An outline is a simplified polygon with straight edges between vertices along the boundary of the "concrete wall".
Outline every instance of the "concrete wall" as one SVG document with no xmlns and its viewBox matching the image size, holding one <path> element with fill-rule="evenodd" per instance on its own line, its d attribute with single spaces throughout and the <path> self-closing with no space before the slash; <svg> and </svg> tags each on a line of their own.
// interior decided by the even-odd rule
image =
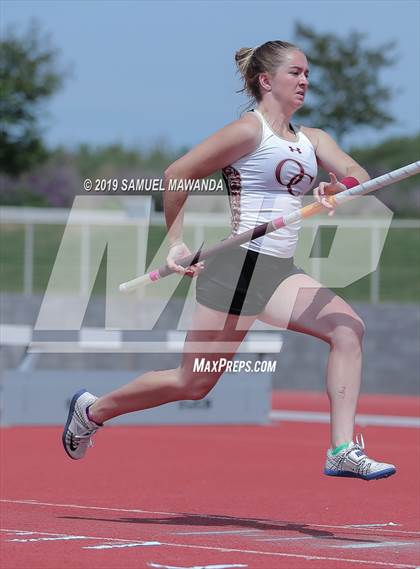
<svg viewBox="0 0 420 569">
<path fill-rule="evenodd" d="M 354 303 L 353 307 L 365 321 L 366 325 L 363 391 L 369 393 L 419 394 L 420 374 L 420 310 L 417 304 L 380 304 L 375 306 L 363 303 Z M 286 331 L 283 335 L 284 345 L 280 353 L 269 357 L 278 361 L 272 384 L 277 388 L 323 390 L 326 364 L 329 350 L 328 346 L 320 340 L 304 335 Z M 176 354 L 105 354 L 49 354 L 41 355 L 36 369 L 93 370 L 131 370 L 135 376 L 138 370 L 163 369 L 177 366 L 180 356 Z M 1 312 L 2 322 L 6 324 L 33 324 L 37 316 L 42 297 L 36 296 L 25 298 L 20 295 L 4 294 L 1 298 Z M 103 298 L 93 298 L 90 303 L 84 322 L 85 326 L 100 326 L 103 322 Z M 17 347 L 2 348 L 1 365 L 3 369 L 15 367 L 22 358 L 23 349 Z M 240 357 L 248 360 L 248 354 Z"/>
<path fill-rule="evenodd" d="M 366 332 L 364 342 L 363 393 L 387 393 L 420 395 L 420 311 L 418 305 L 380 304 L 375 306 L 355 302 L 352 306 L 365 322 Z M 273 381 L 276 388 L 323 390 L 325 383 L 325 372 L 329 349 L 328 345 L 317 339 L 301 334 L 287 331 L 284 335 L 284 347 L 278 359 L 277 370 Z"/>
<path fill-rule="evenodd" d="M 118 371 L 93 371 L 87 372 L 38 370 L 34 372 L 9 371 L 5 373 L 2 388 L 0 411 L 0 422 L 1 426 L 24 425 L 55 425 L 63 423 L 67 414 L 72 395 L 82 387 L 98 396 L 111 391 L 131 380 L 131 373 Z M 189 425 L 194 424 L 265 424 L 269 421 L 270 399 L 270 374 L 264 373 L 258 375 L 242 373 L 226 373 L 223 378 L 205 398 L 200 400 L 178 401 L 140 412 L 126 414 L 111 421 L 115 424 L 146 424 L 150 425 L 173 424 Z"/>
</svg>

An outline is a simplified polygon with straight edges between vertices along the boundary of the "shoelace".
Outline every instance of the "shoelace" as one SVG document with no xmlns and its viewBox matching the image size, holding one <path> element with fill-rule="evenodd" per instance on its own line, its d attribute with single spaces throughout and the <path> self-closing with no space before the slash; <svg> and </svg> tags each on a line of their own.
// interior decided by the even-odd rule
<svg viewBox="0 0 420 569">
<path fill-rule="evenodd" d="M 362 451 L 364 450 L 365 446 L 364 439 L 362 434 L 358 435 L 356 435 L 356 445 L 359 446 Z"/>
<path fill-rule="evenodd" d="M 363 474 L 368 474 L 371 468 L 373 462 L 365 454 L 360 460 L 357 465 L 357 471 Z M 351 451 L 359 450 L 363 453 L 365 446 L 364 439 L 362 434 L 356 436 L 356 441 L 353 447 L 350 449 L 348 451 L 343 458 L 343 461 Z"/>
<path fill-rule="evenodd" d="M 72 438 L 74 442 L 74 445 L 78 447 L 80 444 L 87 445 L 89 449 L 90 447 L 94 445 L 93 441 L 91 439 L 92 436 L 96 433 L 97 429 L 93 429 L 83 435 L 72 435 Z"/>
<path fill-rule="evenodd" d="M 364 448 L 365 448 L 364 439 L 362 434 L 356 436 L 356 440 L 355 444 L 347 449 L 341 453 L 336 458 L 336 466 L 339 470 L 343 468 L 343 464 L 347 458 L 350 453 L 354 451 L 359 451 L 363 452 Z M 366 464 L 366 461 L 369 460 L 365 455 L 358 463 L 357 470 L 361 470 L 366 472 L 366 468 L 370 468 L 370 464 Z"/>
</svg>

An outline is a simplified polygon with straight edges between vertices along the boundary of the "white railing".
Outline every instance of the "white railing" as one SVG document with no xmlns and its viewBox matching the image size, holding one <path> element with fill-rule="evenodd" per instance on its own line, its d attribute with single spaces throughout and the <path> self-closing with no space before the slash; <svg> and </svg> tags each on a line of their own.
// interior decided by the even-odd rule
<svg viewBox="0 0 420 569">
<path fill-rule="evenodd" d="M 23 294 L 28 295 L 33 294 L 34 256 L 34 230 L 36 225 L 64 225 L 68 222 L 69 209 L 56 208 L 0 207 L 0 220 L 2 225 L 22 225 L 24 229 L 23 274 Z M 146 225 L 164 226 L 165 222 L 162 215 L 153 214 L 150 219 L 133 217 L 129 215 L 123 210 L 116 211 L 96 210 L 78 210 L 72 212 L 72 223 L 81 226 L 80 283 L 80 292 L 86 292 L 87 288 L 89 269 L 89 258 L 90 226 L 95 225 L 120 225 L 136 227 L 140 233 Z M 195 212 L 185 214 L 184 227 L 193 229 L 194 235 L 192 246 L 198 249 L 204 240 L 205 228 L 228 228 L 229 220 L 227 214 L 220 213 L 204 214 Z M 387 220 L 376 218 L 355 218 L 349 219 L 341 218 L 339 225 L 343 227 L 362 228 L 370 230 L 370 247 L 372 258 L 379 258 L 380 252 L 380 233 L 389 226 Z M 380 264 L 376 270 L 370 274 L 370 287 L 369 298 L 371 303 L 378 303 L 380 299 Z M 391 229 L 420 229 L 420 220 L 415 219 L 405 220 L 392 220 Z M 319 279 L 319 255 L 314 251 L 315 255 L 312 261 L 312 274 Z M 305 221 L 306 227 L 313 227 L 314 237 L 320 220 L 316 218 L 310 218 Z M 337 226 L 337 218 L 322 217 L 322 226 Z"/>
</svg>

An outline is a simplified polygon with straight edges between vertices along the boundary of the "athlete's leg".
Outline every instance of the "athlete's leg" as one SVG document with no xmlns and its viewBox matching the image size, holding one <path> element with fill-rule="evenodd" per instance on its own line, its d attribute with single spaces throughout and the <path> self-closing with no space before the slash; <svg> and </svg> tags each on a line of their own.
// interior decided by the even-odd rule
<svg viewBox="0 0 420 569">
<path fill-rule="evenodd" d="M 333 448 L 353 439 L 354 420 L 359 393 L 361 378 L 362 354 L 362 342 L 364 331 L 364 324 L 360 318 L 345 301 L 307 275 L 297 274 L 286 279 L 277 289 L 266 306 L 259 319 L 270 324 L 317 337 L 330 344 L 330 352 L 328 360 L 326 384 L 331 407 L 331 442 Z"/>
<path fill-rule="evenodd" d="M 205 358 L 211 361 L 217 361 L 221 358 L 232 359 L 236 351 L 256 317 L 252 316 L 240 316 L 241 330 L 236 331 L 238 316 L 226 314 L 206 307 L 197 303 L 194 313 L 191 328 L 187 335 L 181 365 L 175 369 L 148 372 L 116 390 L 97 399 L 89 409 L 89 417 L 96 422 L 101 423 L 114 417 L 127 413 L 154 407 L 177 400 L 199 399 L 204 397 L 212 388 L 223 373 L 223 369 L 216 372 L 194 372 L 193 366 L 195 358 Z"/>
</svg>

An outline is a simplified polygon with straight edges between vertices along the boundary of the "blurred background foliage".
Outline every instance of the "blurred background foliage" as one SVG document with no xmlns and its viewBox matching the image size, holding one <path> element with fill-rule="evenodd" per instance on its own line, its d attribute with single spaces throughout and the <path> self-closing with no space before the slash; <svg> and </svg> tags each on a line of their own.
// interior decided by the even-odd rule
<svg viewBox="0 0 420 569">
<path fill-rule="evenodd" d="M 75 195 L 81 193 L 83 178 L 161 178 L 166 167 L 178 157 L 186 152 L 187 148 L 171 149 L 163 142 L 149 149 L 127 148 L 120 144 L 110 144 L 98 147 L 82 144 L 75 148 L 46 148 L 40 117 L 47 113 L 49 100 L 63 85 L 69 74 L 62 66 L 59 53 L 50 43 L 49 37 L 35 22 L 22 36 L 9 29 L 0 41 L 0 205 L 71 207 Z M 380 70 L 394 64 L 394 44 L 390 43 L 373 48 L 365 46 L 366 36 L 353 31 L 348 37 L 320 34 L 305 26 L 296 25 L 295 32 L 296 43 L 311 56 L 311 98 L 299 115 L 303 123 L 323 127 L 339 140 L 356 129 L 363 127 L 377 128 L 394 120 L 387 110 L 387 104 L 395 94 L 380 82 Z M 370 147 L 344 148 L 375 177 L 418 159 L 420 152 L 420 134 L 415 136 L 390 138 Z M 377 194 L 398 216 L 420 217 L 420 199 L 418 189 L 418 179 L 413 177 L 400 184 L 397 192 L 391 188 Z M 161 192 L 152 192 L 156 209 L 161 210 Z"/>
</svg>

